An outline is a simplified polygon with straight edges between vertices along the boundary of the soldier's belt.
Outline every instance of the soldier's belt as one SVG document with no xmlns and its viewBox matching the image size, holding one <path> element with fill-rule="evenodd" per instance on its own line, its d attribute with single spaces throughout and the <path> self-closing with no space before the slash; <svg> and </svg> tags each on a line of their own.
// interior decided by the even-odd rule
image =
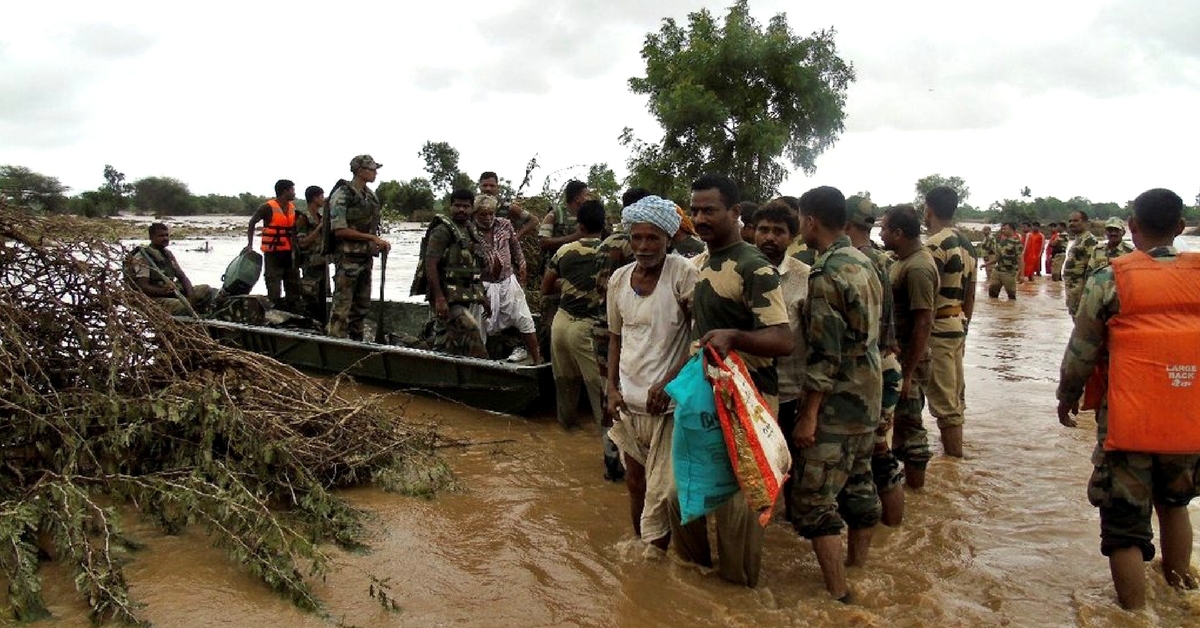
<svg viewBox="0 0 1200 628">
<path fill-rule="evenodd" d="M 961 305 L 956 305 L 952 306 L 945 306 L 937 309 L 935 315 L 935 319 L 942 319 L 955 317 L 961 315 L 963 311 Z"/>
</svg>

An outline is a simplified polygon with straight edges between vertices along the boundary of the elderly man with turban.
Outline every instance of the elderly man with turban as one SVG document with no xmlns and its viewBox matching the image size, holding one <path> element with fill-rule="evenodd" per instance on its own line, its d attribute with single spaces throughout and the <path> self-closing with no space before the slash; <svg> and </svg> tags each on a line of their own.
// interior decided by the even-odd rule
<svg viewBox="0 0 1200 628">
<path fill-rule="evenodd" d="M 673 419 L 671 403 L 663 389 L 688 352 L 691 329 L 691 299 L 698 276 L 697 268 L 683 257 L 668 253 L 669 244 L 681 225 L 674 203 L 651 194 L 624 208 L 621 219 L 630 239 L 634 262 L 614 271 L 607 286 L 607 307 L 609 330 L 608 410 L 615 418 L 609 435 L 623 454 L 634 529 L 644 541 L 665 551 L 671 536 L 670 512 L 679 512 L 667 505 L 677 498 L 671 462 Z"/>
</svg>

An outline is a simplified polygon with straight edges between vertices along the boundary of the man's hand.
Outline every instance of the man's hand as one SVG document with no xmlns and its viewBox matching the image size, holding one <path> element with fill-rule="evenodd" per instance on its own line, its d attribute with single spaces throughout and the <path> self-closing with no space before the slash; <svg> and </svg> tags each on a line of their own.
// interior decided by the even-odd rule
<svg viewBox="0 0 1200 628">
<path fill-rule="evenodd" d="M 647 412 L 650 414 L 662 414 L 666 412 L 670 402 L 670 397 L 664 391 L 667 382 L 660 382 L 649 388 L 647 399 Z"/>
<path fill-rule="evenodd" d="M 435 299 L 435 312 L 438 319 L 445 320 L 449 317 L 449 308 L 446 300 L 444 296 L 440 296 Z"/>
<path fill-rule="evenodd" d="M 817 421 L 817 417 L 813 415 L 811 416 L 798 416 L 796 424 L 793 430 L 792 437 L 793 441 L 798 448 L 802 449 L 810 447 L 815 444 L 815 440 Z"/>
<path fill-rule="evenodd" d="M 1064 401 L 1060 401 L 1057 408 L 1057 413 L 1059 421 L 1063 426 L 1070 427 L 1077 427 L 1077 420 L 1070 415 L 1078 416 L 1079 406 L 1078 402 L 1070 404 Z"/>
<path fill-rule="evenodd" d="M 702 347 L 707 344 L 712 346 L 721 357 L 726 357 L 733 348 L 737 337 L 740 331 L 732 329 L 718 329 L 707 332 L 697 343 Z"/>
<path fill-rule="evenodd" d="M 628 413 L 628 409 L 624 401 L 623 396 L 619 390 L 611 389 L 608 393 L 607 411 L 614 423 L 620 422 L 620 412 L 624 411 Z"/>
</svg>

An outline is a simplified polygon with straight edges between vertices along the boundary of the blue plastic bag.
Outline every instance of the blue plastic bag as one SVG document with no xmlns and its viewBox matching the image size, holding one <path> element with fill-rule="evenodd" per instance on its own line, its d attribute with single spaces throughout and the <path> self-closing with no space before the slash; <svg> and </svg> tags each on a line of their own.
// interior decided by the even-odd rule
<svg viewBox="0 0 1200 628">
<path fill-rule="evenodd" d="M 665 392 L 676 402 L 673 434 L 672 459 L 683 524 L 703 516 L 723 503 L 741 489 L 733 472 L 720 422 L 717 415 L 712 386 L 705 377 L 703 352 L 697 352 L 666 387 Z"/>
</svg>

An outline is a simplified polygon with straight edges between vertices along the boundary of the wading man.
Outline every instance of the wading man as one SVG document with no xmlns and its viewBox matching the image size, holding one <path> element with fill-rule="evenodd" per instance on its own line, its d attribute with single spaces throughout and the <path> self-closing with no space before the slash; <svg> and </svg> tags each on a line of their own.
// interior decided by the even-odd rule
<svg viewBox="0 0 1200 628">
<path fill-rule="evenodd" d="M 893 297 L 896 335 L 899 344 L 902 379 L 895 415 L 892 445 L 893 453 L 903 462 L 906 485 L 917 490 L 924 486 L 926 471 L 931 451 L 922 416 L 925 400 L 922 384 L 930 370 L 928 344 L 934 318 L 934 312 L 939 283 L 939 274 L 931 253 L 922 244 L 920 237 L 921 217 L 912 206 L 900 206 L 887 210 L 882 219 L 880 236 L 886 249 L 893 252 L 898 260 L 888 269 Z"/>
<path fill-rule="evenodd" d="M 1065 256 L 1062 273 L 1066 303 L 1069 314 L 1074 318 L 1082 294 L 1088 263 L 1097 244 L 1096 238 L 1090 231 L 1090 222 L 1087 214 L 1077 210 L 1068 217 L 1068 231 L 1072 238 Z"/>
<path fill-rule="evenodd" d="M 1062 361 L 1057 413 L 1061 424 L 1073 428 L 1084 385 L 1098 365 L 1108 387 L 1096 411 L 1097 443 L 1092 459 L 1094 467 L 1088 486 L 1088 500 L 1100 510 L 1101 553 L 1107 557 L 1120 605 L 1137 610 L 1146 604 L 1145 563 L 1154 557 L 1151 510 L 1158 512 L 1163 572 L 1168 585 L 1194 590 L 1198 583 L 1190 564 L 1193 534 L 1186 506 L 1200 493 L 1200 393 L 1200 254 L 1181 254 L 1171 244 L 1184 228 L 1181 197 L 1166 189 L 1152 189 L 1135 198 L 1130 228 L 1137 252 L 1116 259 L 1090 276 L 1074 320 L 1074 328 Z"/>
<path fill-rule="evenodd" d="M 329 336 L 363 341 L 363 322 L 370 306 L 373 257 L 378 254 L 386 255 L 390 248 L 390 243 L 379 236 L 381 206 L 376 196 L 367 184 L 375 181 L 380 165 L 369 155 L 358 155 L 351 160 L 350 167 L 353 177 L 350 182 L 336 186 L 329 201 L 329 226 L 334 243 L 335 270 L 332 306 L 327 332 Z"/>
<path fill-rule="evenodd" d="M 700 272 L 693 299 L 694 335 L 699 337 L 699 346 L 711 345 L 722 356 L 735 349 L 744 361 L 752 381 L 773 412 L 778 413 L 778 380 L 774 359 L 791 354 L 794 345 L 777 270 L 756 247 L 743 241 L 738 211 L 739 189 L 733 181 L 723 175 L 705 175 L 693 182 L 690 209 L 697 233 L 707 246 L 707 252 L 693 259 Z M 752 587 L 757 585 L 761 565 L 763 530 L 741 491 L 712 511 L 718 538 L 718 572 L 724 580 Z M 678 504 L 672 504 L 673 537 L 677 553 L 685 560 L 708 566 L 713 565 L 705 516 L 685 526 L 673 525 L 679 520 Z"/>
<path fill-rule="evenodd" d="M 882 289 L 873 264 L 862 252 L 854 248 L 844 231 L 847 221 L 846 200 L 838 189 L 826 186 L 812 189 L 800 197 L 801 233 L 807 245 L 819 253 L 811 272 L 804 317 L 808 348 L 804 384 L 804 402 L 792 436 L 802 455 L 794 462 L 795 483 L 791 491 L 793 526 L 800 535 L 811 540 L 828 592 L 836 599 L 848 603 L 850 594 L 846 581 L 845 566 L 860 567 L 866 564 L 874 527 L 879 522 L 882 510 L 872 473 L 871 462 L 881 410 L 883 383 L 879 344 L 882 310 Z M 849 551 L 844 553 L 840 534 L 844 527 L 849 527 Z"/>
<path fill-rule="evenodd" d="M 976 262 L 970 244 L 953 226 L 953 219 L 958 203 L 958 195 L 952 188 L 940 186 L 926 194 L 925 219 L 930 235 L 926 242 L 939 271 L 939 290 L 930 342 L 931 370 L 928 380 L 923 384 L 931 413 L 937 418 L 944 454 L 954 457 L 963 457 L 963 430 L 965 406 L 961 390 L 965 385 L 963 366 L 966 330 L 973 310 L 975 295 L 974 279 Z"/>
<path fill-rule="evenodd" d="M 665 551 L 671 536 L 670 503 L 677 499 L 671 456 L 673 421 L 671 400 L 663 391 L 673 366 L 686 358 L 690 338 L 691 302 L 698 273 L 694 265 L 678 255 L 667 255 L 668 245 L 680 222 L 674 203 L 656 196 L 646 196 L 626 207 L 621 215 L 624 229 L 628 233 L 635 261 L 614 271 L 607 287 L 609 354 L 612 361 L 607 374 L 608 410 L 615 420 L 609 435 L 623 455 L 634 530 L 645 541 Z"/>
</svg>

